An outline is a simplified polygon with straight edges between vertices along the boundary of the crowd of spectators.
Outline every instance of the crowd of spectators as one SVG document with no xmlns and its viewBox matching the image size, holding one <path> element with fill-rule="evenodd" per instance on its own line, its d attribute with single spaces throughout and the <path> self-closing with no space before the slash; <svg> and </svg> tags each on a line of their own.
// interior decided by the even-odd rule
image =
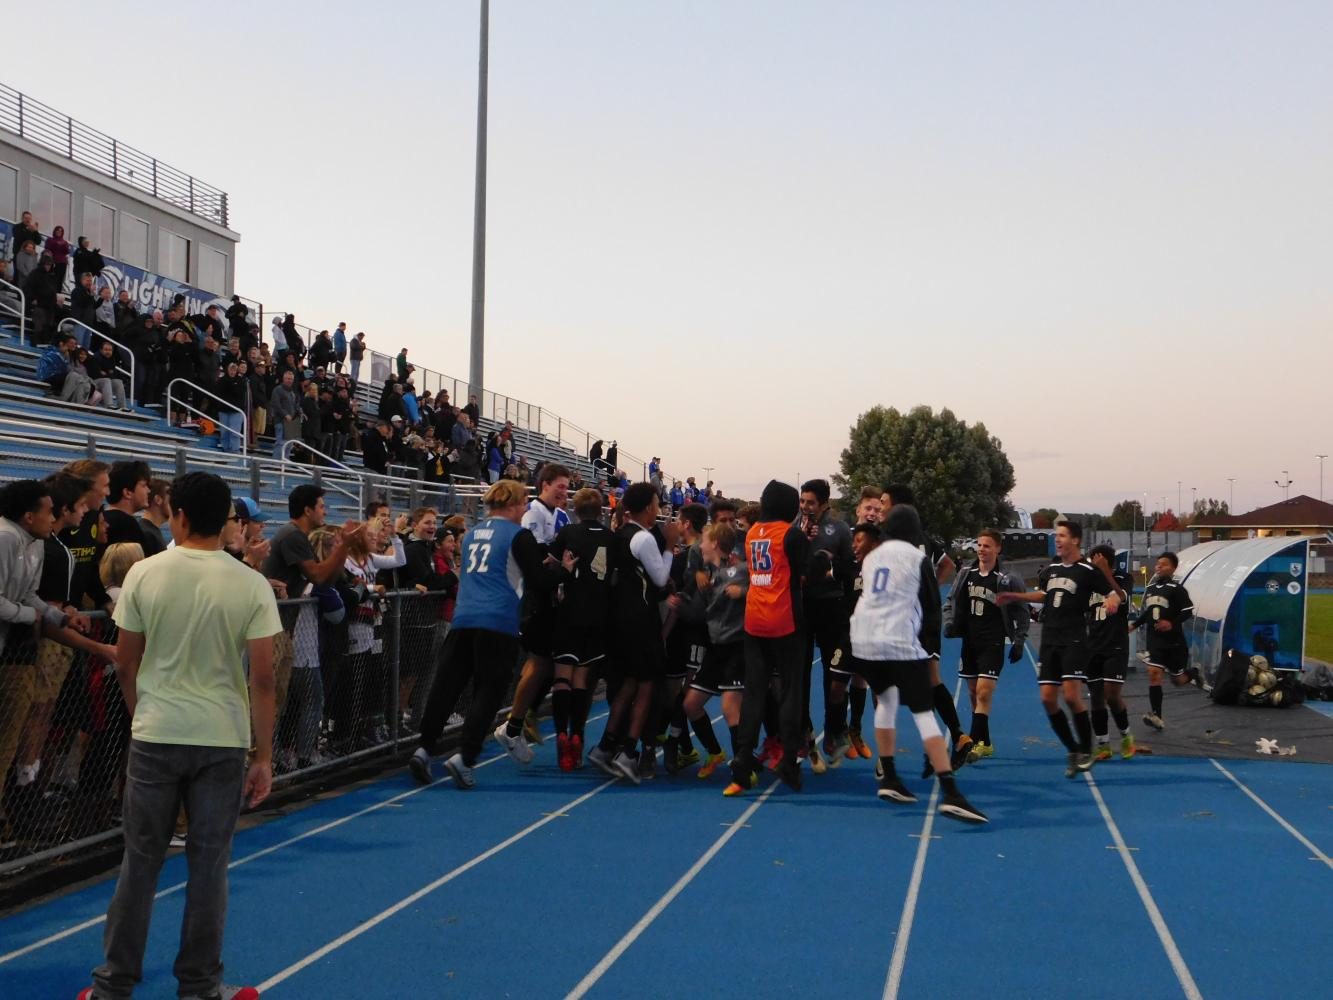
<svg viewBox="0 0 1333 1000">
<path fill-rule="evenodd" d="M 108 619 L 129 566 L 173 546 L 170 483 L 154 478 L 146 462 L 77 460 L 42 480 L 13 481 L 0 489 L 0 795 L 0 862 L 43 838 L 80 836 L 105 829 L 118 819 L 130 720 L 116 680 L 114 628 Z M 458 542 L 466 527 L 460 515 L 445 519 L 432 507 L 394 514 L 383 500 L 370 503 L 361 520 L 330 526 L 321 488 L 305 483 L 290 491 L 286 522 L 266 538 L 272 521 L 252 498 L 236 497 L 221 541 L 228 552 L 265 578 L 280 603 L 282 633 L 275 642 L 276 705 L 275 767 L 280 773 L 386 743 L 396 721 L 405 733 L 419 714 L 450 621 L 458 584 Z M 391 662 L 401 665 L 395 689 Z"/>
</svg>

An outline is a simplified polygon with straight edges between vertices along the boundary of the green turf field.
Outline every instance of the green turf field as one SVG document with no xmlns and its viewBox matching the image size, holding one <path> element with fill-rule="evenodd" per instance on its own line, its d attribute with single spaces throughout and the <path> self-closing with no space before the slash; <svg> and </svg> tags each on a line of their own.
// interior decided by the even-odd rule
<svg viewBox="0 0 1333 1000">
<path fill-rule="evenodd" d="M 1333 594 L 1311 594 L 1308 600 L 1307 638 L 1306 655 L 1333 664 Z"/>
</svg>

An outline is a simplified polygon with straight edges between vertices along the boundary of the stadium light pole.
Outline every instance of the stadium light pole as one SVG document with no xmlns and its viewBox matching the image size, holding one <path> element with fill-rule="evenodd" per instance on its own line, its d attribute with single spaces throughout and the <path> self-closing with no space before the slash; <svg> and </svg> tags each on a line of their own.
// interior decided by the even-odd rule
<svg viewBox="0 0 1333 1000">
<path fill-rule="evenodd" d="M 1289 499 L 1289 489 L 1293 482 L 1289 475 L 1289 470 L 1282 470 L 1282 479 L 1274 481 L 1276 485 L 1284 490 L 1284 499 Z"/>
<path fill-rule="evenodd" d="M 1234 513 L 1234 485 L 1236 481 L 1235 477 L 1228 477 L 1229 489 L 1229 494 L 1228 513 Z"/>
<path fill-rule="evenodd" d="M 487 124 L 488 108 L 488 42 L 489 0 L 480 0 L 479 82 L 478 89 L 474 209 L 474 229 L 469 380 L 471 391 L 477 394 L 479 402 L 484 404 L 484 337 L 486 214 Z"/>
<path fill-rule="evenodd" d="M 1326 454 L 1319 454 L 1315 456 L 1319 459 L 1320 465 L 1320 488 L 1319 499 L 1323 502 L 1324 496 L 1324 460 L 1329 456 Z"/>
</svg>

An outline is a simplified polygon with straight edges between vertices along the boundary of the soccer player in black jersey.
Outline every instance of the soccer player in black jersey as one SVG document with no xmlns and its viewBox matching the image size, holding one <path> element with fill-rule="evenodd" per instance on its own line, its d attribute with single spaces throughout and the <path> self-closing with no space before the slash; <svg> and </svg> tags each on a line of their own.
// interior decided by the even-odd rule
<svg viewBox="0 0 1333 1000">
<path fill-rule="evenodd" d="M 846 733 L 847 691 L 852 673 L 843 659 L 850 659 L 849 611 L 846 596 L 856 572 L 851 530 L 844 522 L 834 517 L 830 509 L 831 488 L 826 480 L 812 479 L 802 485 L 800 495 L 801 514 L 797 524 L 809 539 L 812 554 L 811 571 L 803 591 L 806 627 L 804 691 L 807 750 L 813 774 L 822 774 L 831 766 L 837 766 L 850 747 L 850 741 Z M 816 645 L 820 651 L 825 711 L 823 748 L 816 745 L 809 710 L 813 655 Z"/>
<path fill-rule="evenodd" d="M 699 754 L 692 744 L 683 704 L 685 684 L 701 667 L 709 641 L 708 627 L 703 604 L 694 600 L 698 593 L 700 573 L 706 576 L 701 548 L 702 534 L 708 521 L 709 511 L 703 504 L 691 502 L 680 507 L 678 518 L 683 548 L 673 559 L 671 576 L 676 591 L 667 599 L 668 615 L 666 624 L 666 679 L 659 710 L 658 730 L 659 741 L 664 743 L 663 758 L 667 772 L 672 773 L 699 761 Z"/>
<path fill-rule="evenodd" d="M 1025 590 L 1021 580 L 1004 573 L 998 565 L 1002 542 L 1000 533 L 992 528 L 979 533 L 977 541 L 977 562 L 959 572 L 949 596 L 944 622 L 945 636 L 962 638 L 962 654 L 959 675 L 967 682 L 972 712 L 971 745 L 964 759 L 973 762 L 994 755 L 989 725 L 993 695 L 1005 661 L 1005 640 L 1011 641 L 1007 662 L 1016 663 L 1022 658 L 1030 621 L 1027 606 L 1016 602 L 1002 608 L 997 602 L 998 593 Z M 955 755 L 953 766 L 956 771 L 964 761 Z"/>
<path fill-rule="evenodd" d="M 997 603 L 1003 605 L 1017 601 L 1043 603 L 1039 676 L 1040 696 L 1052 728 L 1068 751 L 1067 778 L 1092 768 L 1092 725 L 1082 692 L 1088 654 L 1087 617 L 1094 595 L 1103 595 L 1106 614 L 1114 615 L 1122 601 L 1109 574 L 1084 561 L 1081 550 L 1082 526 L 1076 522 L 1063 521 L 1057 525 L 1055 536 L 1057 560 L 1040 572 L 1038 591 L 997 594 Z M 1072 713 L 1077 738 L 1060 703 L 1061 694 Z"/>
<path fill-rule="evenodd" d="M 949 730 L 952 748 L 951 758 L 956 768 L 965 762 L 973 738 L 963 732 L 952 694 L 942 682 L 939 665 L 939 656 L 936 652 L 930 659 L 930 679 L 935 710 Z M 926 534 L 923 521 L 923 536 L 917 543 L 919 548 L 930 556 L 939 583 L 946 583 L 956 569 L 956 565 L 945 549 L 942 543 Z M 895 504 L 909 505 L 918 509 L 913 490 L 904 484 L 895 483 L 884 487 L 881 499 L 881 521 L 885 520 Z M 922 777 L 927 779 L 934 772 L 927 757 Z"/>
<path fill-rule="evenodd" d="M 1094 567 L 1112 576 L 1122 600 L 1115 614 L 1107 614 L 1103 595 L 1094 595 L 1089 622 L 1089 654 L 1087 670 L 1087 684 L 1091 699 L 1091 715 L 1096 745 L 1096 761 L 1110 760 L 1112 756 L 1108 732 L 1108 715 L 1113 716 L 1121 735 L 1120 751 L 1122 759 L 1130 759 L 1135 755 L 1136 749 L 1123 696 L 1123 689 L 1129 662 L 1128 631 L 1131 581 L 1127 575 L 1115 572 L 1115 551 L 1110 545 L 1099 545 L 1090 550 L 1089 558 Z"/>
<path fill-rule="evenodd" d="M 1175 553 L 1165 552 L 1157 559 L 1154 577 L 1145 590 L 1141 612 L 1131 627 L 1131 631 L 1145 625 L 1149 627 L 1147 634 L 1150 712 L 1142 718 L 1145 723 L 1160 731 L 1164 728 L 1162 683 L 1164 674 L 1170 675 L 1174 686 L 1184 686 L 1194 680 L 1196 675 L 1189 669 L 1189 650 L 1182 626 L 1193 614 L 1193 604 L 1185 587 L 1173 579 L 1179 561 Z"/>
<path fill-rule="evenodd" d="M 565 583 L 557 609 L 553 645 L 555 677 L 551 694 L 559 767 L 566 772 L 583 766 L 584 729 L 591 704 L 590 672 L 604 661 L 610 620 L 612 532 L 600 522 L 603 503 L 602 493 L 591 487 L 577 491 L 572 501 L 577 522 L 561 528 L 550 547 L 551 555 L 559 561 L 568 550 L 579 559 L 571 579 Z"/>
</svg>

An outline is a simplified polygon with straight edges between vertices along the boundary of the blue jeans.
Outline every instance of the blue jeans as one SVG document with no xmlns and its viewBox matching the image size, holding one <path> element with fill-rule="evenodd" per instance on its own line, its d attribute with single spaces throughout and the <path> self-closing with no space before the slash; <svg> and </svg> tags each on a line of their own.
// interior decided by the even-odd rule
<svg viewBox="0 0 1333 1000">
<path fill-rule="evenodd" d="M 273 420 L 272 428 L 274 436 L 274 444 L 273 455 L 276 460 L 281 458 L 284 441 L 284 425 L 281 416 Z"/>
<path fill-rule="evenodd" d="M 228 891 L 228 868 L 234 830 L 240 810 L 246 766 L 245 749 L 162 744 L 133 740 L 130 744 L 124 800 L 124 854 L 104 933 L 105 962 L 93 971 L 96 997 L 110 1000 L 128 998 L 142 978 L 143 959 L 159 875 L 173 833 L 179 809 L 184 806 L 189 824 L 187 842 L 188 882 L 178 955 L 173 968 L 182 995 L 210 996 L 220 988 L 223 969 L 221 957 Z"/>
<path fill-rule="evenodd" d="M 219 415 L 218 422 L 222 428 L 229 428 L 237 433 L 230 433 L 226 430 L 219 430 L 221 449 L 227 452 L 236 453 L 242 451 L 243 437 L 243 416 L 239 412 L 223 411 Z"/>
</svg>

